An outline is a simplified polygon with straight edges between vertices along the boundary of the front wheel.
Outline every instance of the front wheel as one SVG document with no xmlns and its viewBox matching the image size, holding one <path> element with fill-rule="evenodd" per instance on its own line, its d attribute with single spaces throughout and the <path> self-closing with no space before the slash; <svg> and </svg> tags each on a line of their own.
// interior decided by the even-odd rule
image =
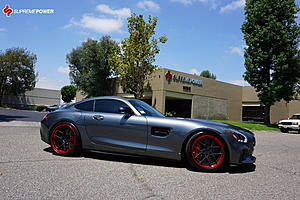
<svg viewBox="0 0 300 200">
<path fill-rule="evenodd" d="M 282 128 L 279 130 L 283 133 L 287 133 L 289 131 L 287 130 L 283 128 Z"/>
<path fill-rule="evenodd" d="M 187 160 L 192 167 L 199 171 L 212 172 L 222 169 L 227 162 L 228 158 L 228 154 L 224 142 L 217 135 L 209 133 L 199 133 L 192 136 L 187 143 L 186 148 L 186 152 L 185 150 Z"/>
<path fill-rule="evenodd" d="M 78 153 L 81 147 L 80 142 L 80 137 L 79 132 L 78 132 L 76 127 L 71 123 L 67 122 L 61 122 L 54 127 L 51 132 L 50 138 L 51 142 L 51 146 L 55 153 L 60 154 L 58 155 L 69 156 Z"/>
</svg>

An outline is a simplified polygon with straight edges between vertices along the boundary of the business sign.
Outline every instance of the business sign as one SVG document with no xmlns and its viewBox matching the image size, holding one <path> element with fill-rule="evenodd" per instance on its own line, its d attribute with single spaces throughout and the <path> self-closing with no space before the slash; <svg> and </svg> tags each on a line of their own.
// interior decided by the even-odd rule
<svg viewBox="0 0 300 200">
<path fill-rule="evenodd" d="M 6 17 L 10 17 L 12 13 L 13 14 L 54 14 L 54 9 L 39 9 L 41 8 L 36 9 L 28 8 L 23 8 L 13 9 L 8 5 L 10 4 L 6 4 L 2 11 L 6 16 Z"/>
<path fill-rule="evenodd" d="M 170 83 L 172 79 L 173 81 L 177 82 L 180 82 L 187 83 L 199 86 L 200 87 L 204 86 L 203 85 L 203 84 L 202 80 L 199 80 L 191 78 L 184 76 L 179 75 L 171 74 L 169 70 L 165 75 L 165 76 L 169 83 Z"/>
</svg>

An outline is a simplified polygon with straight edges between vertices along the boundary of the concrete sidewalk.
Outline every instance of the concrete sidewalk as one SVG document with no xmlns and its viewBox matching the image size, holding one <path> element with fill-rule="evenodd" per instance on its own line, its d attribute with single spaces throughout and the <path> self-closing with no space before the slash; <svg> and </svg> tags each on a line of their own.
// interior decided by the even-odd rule
<svg viewBox="0 0 300 200">
<path fill-rule="evenodd" d="M 10 127 L 40 127 L 40 122 L 36 122 L 24 121 L 9 121 L 11 122 L 0 121 L 0 127 L 5 127 L 3 126 Z"/>
</svg>

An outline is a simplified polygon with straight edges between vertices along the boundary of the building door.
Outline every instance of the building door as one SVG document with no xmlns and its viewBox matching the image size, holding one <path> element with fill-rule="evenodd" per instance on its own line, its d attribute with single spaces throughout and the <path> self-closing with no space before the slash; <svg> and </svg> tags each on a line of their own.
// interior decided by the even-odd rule
<svg viewBox="0 0 300 200">
<path fill-rule="evenodd" d="M 174 117 L 180 117 L 187 118 L 191 118 L 191 110 L 192 100 L 182 99 L 171 99 L 167 97 L 166 100 L 165 106 L 165 110 L 166 116 L 170 115 Z"/>
<path fill-rule="evenodd" d="M 242 120 L 245 121 L 250 121 L 263 122 L 264 120 L 264 106 L 243 106 L 242 109 Z"/>
</svg>

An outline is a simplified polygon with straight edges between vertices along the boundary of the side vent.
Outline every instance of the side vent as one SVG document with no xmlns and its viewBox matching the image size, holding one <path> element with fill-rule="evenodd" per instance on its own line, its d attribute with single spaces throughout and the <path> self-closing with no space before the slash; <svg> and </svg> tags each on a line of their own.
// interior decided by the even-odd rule
<svg viewBox="0 0 300 200">
<path fill-rule="evenodd" d="M 171 129 L 170 128 L 160 127 L 152 127 L 151 131 L 151 135 L 156 136 L 164 137 L 169 135 Z"/>
</svg>

